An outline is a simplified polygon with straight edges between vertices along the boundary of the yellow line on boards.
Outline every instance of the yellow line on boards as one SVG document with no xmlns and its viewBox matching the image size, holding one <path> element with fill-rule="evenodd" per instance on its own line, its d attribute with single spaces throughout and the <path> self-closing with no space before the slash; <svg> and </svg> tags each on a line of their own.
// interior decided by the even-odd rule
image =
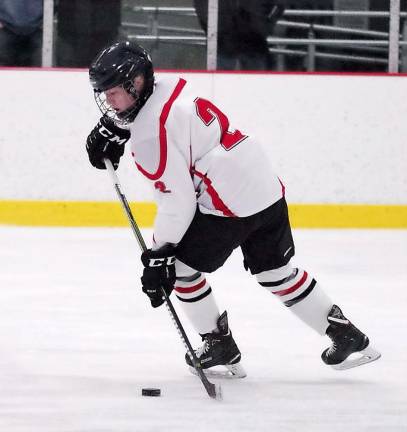
<svg viewBox="0 0 407 432">
<path fill-rule="evenodd" d="M 5 225 L 30 226 L 103 227 L 119 227 L 128 226 L 128 222 L 119 202 L 65 201 L 34 201 L 0 200 L 0 224 Z M 292 228 L 407 228 L 407 205 L 365 205 L 343 204 L 289 204 L 289 211 Z M 130 205 L 139 227 L 152 227 L 156 213 L 156 205 L 151 202 L 134 202 Z"/>
<path fill-rule="evenodd" d="M 59 201 L 0 201 L 0 224 L 30 226 L 51 226 L 84 227 L 98 226 L 115 227 L 128 226 L 129 224 L 119 202 Z M 148 202 L 129 203 L 137 222 L 140 227 L 147 227 L 152 226 L 156 212 L 156 204 Z"/>
<path fill-rule="evenodd" d="M 407 228 L 407 205 L 368 205 L 340 204 L 293 204 L 289 206 L 289 210 L 291 225 L 296 228 Z"/>
</svg>

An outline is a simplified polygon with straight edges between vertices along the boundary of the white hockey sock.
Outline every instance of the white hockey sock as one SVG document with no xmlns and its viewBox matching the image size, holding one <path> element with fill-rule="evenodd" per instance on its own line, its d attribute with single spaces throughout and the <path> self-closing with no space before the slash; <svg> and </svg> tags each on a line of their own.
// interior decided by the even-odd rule
<svg viewBox="0 0 407 432">
<path fill-rule="evenodd" d="M 305 270 L 294 268 L 288 263 L 287 265 L 278 269 L 266 271 L 256 275 L 257 281 L 263 286 L 276 296 L 300 319 L 320 334 L 324 335 L 329 324 L 327 320 L 327 316 L 333 304 L 331 300 L 323 291 L 315 279 L 310 276 Z"/>
<path fill-rule="evenodd" d="M 174 289 L 177 297 L 185 313 L 195 329 L 200 334 L 210 333 L 217 328 L 217 321 L 220 315 L 219 310 L 216 303 L 210 286 L 206 280 L 205 275 L 200 273 L 195 273 L 195 275 L 188 277 L 177 277 L 176 283 Z"/>
</svg>

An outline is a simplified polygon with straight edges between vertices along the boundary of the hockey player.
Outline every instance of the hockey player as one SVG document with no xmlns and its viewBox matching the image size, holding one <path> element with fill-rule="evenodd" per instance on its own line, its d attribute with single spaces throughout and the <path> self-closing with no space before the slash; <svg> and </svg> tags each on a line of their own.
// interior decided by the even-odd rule
<svg viewBox="0 0 407 432">
<path fill-rule="evenodd" d="M 142 254 L 141 258 L 144 268 L 141 280 L 143 292 L 148 296 L 154 309 L 163 303 L 162 286 L 168 295 L 174 290 L 186 315 L 202 338 L 204 344 L 195 351 L 202 367 L 209 373 L 214 366 L 225 366 L 227 374 L 244 378 L 245 372 L 240 363 L 241 354 L 230 331 L 226 312 L 220 313 L 206 275 L 221 267 L 235 248 L 240 247 L 243 253 L 244 265 L 256 278 L 257 282 L 279 298 L 290 311 L 321 335 L 328 335 L 333 344 L 322 353 L 323 362 L 340 370 L 376 360 L 381 355 L 371 347 L 368 337 L 352 324 L 324 292 L 316 280 L 303 269 L 293 267 L 290 262 L 295 251 L 282 183 L 273 171 L 259 141 L 245 131 L 233 128 L 221 108 L 203 97 L 183 78 L 162 78 L 155 80 L 151 59 L 143 48 L 132 42 L 118 42 L 101 51 L 90 66 L 89 74 L 96 101 L 103 115 L 88 137 L 86 146 L 90 162 L 96 168 L 105 169 L 103 158 L 109 158 L 116 170 L 126 142 L 130 139 L 131 151 L 137 168 L 153 184 L 158 210 L 154 226 L 153 247 Z M 348 359 L 352 353 L 358 353 L 355 359 Z M 191 360 L 186 355 L 186 361 L 191 367 Z"/>
</svg>

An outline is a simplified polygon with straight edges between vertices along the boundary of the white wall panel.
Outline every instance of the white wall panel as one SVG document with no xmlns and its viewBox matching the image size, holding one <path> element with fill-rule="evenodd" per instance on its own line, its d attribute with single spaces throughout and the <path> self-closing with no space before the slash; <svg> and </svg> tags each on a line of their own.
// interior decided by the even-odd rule
<svg viewBox="0 0 407 432">
<path fill-rule="evenodd" d="M 270 74 L 227 74 L 183 73 L 184 77 L 194 82 L 201 96 L 210 97 L 229 115 L 232 125 L 260 137 L 267 148 L 276 170 L 285 183 L 289 202 L 306 203 L 354 203 L 407 204 L 407 77 Z M 0 199 L 101 200 L 115 200 L 108 175 L 89 166 L 84 145 L 86 137 L 100 116 L 85 71 L 32 71 L 0 70 L 0 93 L 2 97 L 2 107 L 0 135 Z M 126 152 L 119 174 L 129 200 L 151 200 L 150 187 L 133 165 L 130 155 Z"/>
</svg>

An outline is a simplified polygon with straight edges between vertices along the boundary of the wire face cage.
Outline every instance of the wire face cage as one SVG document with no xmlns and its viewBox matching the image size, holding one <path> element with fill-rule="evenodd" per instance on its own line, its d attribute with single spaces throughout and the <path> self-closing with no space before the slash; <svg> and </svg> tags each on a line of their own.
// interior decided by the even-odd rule
<svg viewBox="0 0 407 432">
<path fill-rule="evenodd" d="M 123 111 L 119 112 L 112 107 L 107 100 L 105 92 L 94 90 L 94 98 L 97 105 L 103 116 L 106 116 L 119 126 L 126 127 L 133 121 L 136 116 L 142 105 L 142 101 L 137 94 L 130 93 L 128 94 L 134 98 L 134 103 L 130 107 Z M 121 86 L 126 90 L 126 86 L 125 84 Z"/>
</svg>

